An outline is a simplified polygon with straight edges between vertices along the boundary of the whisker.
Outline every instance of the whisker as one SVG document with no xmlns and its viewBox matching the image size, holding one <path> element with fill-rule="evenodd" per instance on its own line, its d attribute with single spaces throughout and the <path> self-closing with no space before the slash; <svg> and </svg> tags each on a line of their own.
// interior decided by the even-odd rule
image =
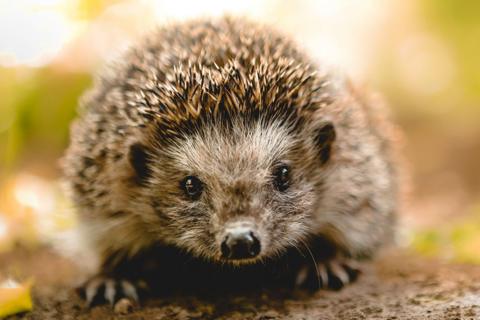
<svg viewBox="0 0 480 320">
<path fill-rule="evenodd" d="M 317 263 L 314 256 L 312 252 L 308 246 L 306 242 L 301 239 L 300 240 L 307 250 L 311 257 L 314 264 L 315 270 L 316 272 L 317 280 L 319 288 L 321 288 L 322 287 L 321 282 L 320 274 L 317 265 Z"/>
<path fill-rule="evenodd" d="M 289 245 L 296 249 L 300 254 L 303 258 L 307 258 L 306 257 L 303 251 L 301 251 L 301 249 L 293 242 L 289 240 L 287 241 L 289 244 Z"/>
</svg>

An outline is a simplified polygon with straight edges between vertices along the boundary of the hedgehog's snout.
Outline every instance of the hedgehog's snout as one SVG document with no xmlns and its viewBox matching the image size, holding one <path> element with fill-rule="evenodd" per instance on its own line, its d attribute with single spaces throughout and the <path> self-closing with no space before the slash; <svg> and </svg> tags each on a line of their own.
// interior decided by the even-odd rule
<svg viewBox="0 0 480 320">
<path fill-rule="evenodd" d="M 225 235 L 221 244 L 221 253 L 223 258 L 230 260 L 239 260 L 250 259 L 254 258 L 260 254 L 261 248 L 261 244 L 258 236 L 256 231 L 252 227 L 248 226 L 237 226 L 232 228 L 227 229 Z"/>
</svg>

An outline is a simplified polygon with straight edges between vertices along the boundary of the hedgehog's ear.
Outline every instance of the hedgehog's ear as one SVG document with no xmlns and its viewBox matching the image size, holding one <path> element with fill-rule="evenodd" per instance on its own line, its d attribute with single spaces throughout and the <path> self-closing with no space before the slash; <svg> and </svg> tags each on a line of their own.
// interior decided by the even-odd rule
<svg viewBox="0 0 480 320">
<path fill-rule="evenodd" d="M 329 122 L 324 124 L 315 131 L 314 141 L 316 145 L 321 163 L 321 164 L 325 164 L 330 158 L 331 154 L 332 145 L 335 140 L 336 136 L 336 132 L 333 124 Z"/>
<path fill-rule="evenodd" d="M 129 153 L 129 161 L 133 168 L 136 174 L 135 179 L 138 184 L 142 184 L 146 182 L 146 180 L 150 177 L 151 173 L 150 165 L 151 159 L 149 155 L 146 150 L 145 146 L 140 143 L 135 143 L 130 146 Z"/>
</svg>

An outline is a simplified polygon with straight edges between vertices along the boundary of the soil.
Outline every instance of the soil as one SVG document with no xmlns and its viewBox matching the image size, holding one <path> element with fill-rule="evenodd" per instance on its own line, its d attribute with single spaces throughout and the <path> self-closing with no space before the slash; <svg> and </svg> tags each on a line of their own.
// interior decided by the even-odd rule
<svg viewBox="0 0 480 320">
<path fill-rule="evenodd" d="M 10 319 L 231 319 L 404 319 L 480 319 L 480 266 L 451 264 L 419 257 L 409 253 L 397 250 L 383 254 L 373 262 L 363 266 L 363 273 L 355 283 L 339 291 L 297 292 L 285 292 L 264 290 L 248 294 L 226 295 L 211 297 L 179 295 L 147 299 L 142 305 L 126 315 L 117 315 L 110 306 L 99 306 L 89 310 L 85 306 L 84 302 L 75 292 L 74 288 L 81 273 L 71 262 L 48 249 L 37 250 L 18 249 L 8 254 L 0 255 L 0 278 L 8 276 L 21 280 L 33 277 L 35 281 L 33 292 L 34 309 L 30 312 L 10 317 Z"/>
</svg>

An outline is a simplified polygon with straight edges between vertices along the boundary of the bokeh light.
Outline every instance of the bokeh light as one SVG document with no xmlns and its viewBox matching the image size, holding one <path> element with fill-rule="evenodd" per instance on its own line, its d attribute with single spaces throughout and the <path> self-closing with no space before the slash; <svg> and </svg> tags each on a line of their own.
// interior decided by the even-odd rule
<svg viewBox="0 0 480 320">
<path fill-rule="evenodd" d="M 0 30 L 0 65 L 7 66 L 16 66 L 21 65 L 34 66 L 38 67 L 50 62 L 57 56 L 60 51 L 75 35 L 79 31 L 80 23 L 74 21 L 67 16 L 70 1 L 66 0 L 20 0 L 16 1 L 2 1 L 1 5 L 0 16 L 1 25 Z"/>
</svg>

